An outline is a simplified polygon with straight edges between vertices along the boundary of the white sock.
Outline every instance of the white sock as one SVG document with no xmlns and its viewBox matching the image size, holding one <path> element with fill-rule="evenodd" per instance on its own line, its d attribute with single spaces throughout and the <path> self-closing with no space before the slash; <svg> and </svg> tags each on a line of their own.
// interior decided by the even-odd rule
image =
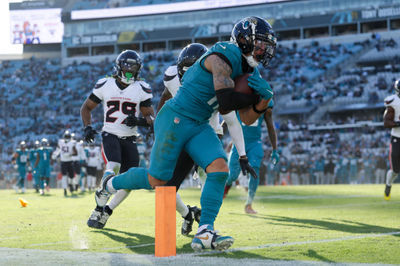
<svg viewBox="0 0 400 266">
<path fill-rule="evenodd" d="M 69 177 L 65 176 L 62 176 L 62 179 L 61 184 L 62 182 L 62 187 L 63 189 L 67 189 L 68 182 L 67 179 Z"/>
<path fill-rule="evenodd" d="M 121 202 L 129 195 L 130 191 L 131 190 L 127 190 L 121 189 L 122 190 L 118 190 L 112 199 L 107 205 L 109 206 L 111 210 L 113 210 L 117 207 L 118 207 Z"/>
<path fill-rule="evenodd" d="M 198 233 L 205 229 L 209 226 L 209 224 L 205 224 L 203 225 L 198 227 L 198 229 L 197 233 Z"/>
<path fill-rule="evenodd" d="M 117 193 L 117 190 L 113 187 L 112 182 L 112 181 L 114 177 L 113 177 L 107 182 L 106 187 L 107 191 L 113 194 Z"/>
<path fill-rule="evenodd" d="M 396 173 L 392 170 L 391 169 L 387 172 L 386 179 L 386 185 L 391 186 L 394 180 L 397 178 L 398 174 L 399 173 Z"/>
<path fill-rule="evenodd" d="M 176 209 L 178 213 L 181 213 L 179 214 L 183 217 L 187 217 L 186 216 L 189 212 L 189 210 L 187 206 L 185 205 L 181 199 L 180 195 L 177 192 L 176 197 Z"/>
</svg>

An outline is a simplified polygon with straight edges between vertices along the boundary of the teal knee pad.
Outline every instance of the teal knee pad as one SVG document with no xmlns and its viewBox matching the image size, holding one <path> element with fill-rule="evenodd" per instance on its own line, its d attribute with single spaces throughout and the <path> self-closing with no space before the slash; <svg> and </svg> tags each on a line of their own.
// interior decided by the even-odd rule
<svg viewBox="0 0 400 266">
<path fill-rule="evenodd" d="M 117 190 L 124 189 L 134 190 L 143 189 L 148 189 L 148 190 L 152 189 L 152 188 L 149 183 L 148 176 L 148 170 L 145 168 L 139 168 L 133 167 L 135 168 L 130 168 L 129 170 L 122 174 L 115 176 L 112 180 L 112 184 L 113 188 Z"/>
<path fill-rule="evenodd" d="M 225 184 L 228 177 L 228 172 L 215 172 L 207 174 L 207 178 L 204 187 L 201 197 L 200 201 L 202 209 L 202 213 L 200 221 L 199 226 L 206 224 L 209 224 L 213 226 L 215 220 L 221 206 L 222 205 L 223 195 Z"/>
</svg>

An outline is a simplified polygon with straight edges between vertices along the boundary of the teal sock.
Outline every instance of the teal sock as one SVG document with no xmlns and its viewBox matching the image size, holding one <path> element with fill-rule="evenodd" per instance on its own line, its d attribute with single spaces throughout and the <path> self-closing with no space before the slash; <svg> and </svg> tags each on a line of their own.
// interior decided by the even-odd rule
<svg viewBox="0 0 400 266">
<path fill-rule="evenodd" d="M 259 184 L 259 178 L 255 178 L 250 175 L 248 190 L 248 196 L 246 204 L 250 204 L 252 203 L 255 196 L 255 194 Z M 255 173 L 259 173 L 259 169 L 255 168 L 253 169 L 257 172 Z"/>
<path fill-rule="evenodd" d="M 124 189 L 135 190 L 142 189 L 146 189 L 151 190 L 152 188 L 149 183 L 148 178 L 148 170 L 145 168 L 138 168 L 135 167 L 131 168 L 126 172 L 122 174 L 116 176 L 112 178 L 112 184 L 113 188 L 117 190 Z"/>
<path fill-rule="evenodd" d="M 215 172 L 207 174 L 207 177 L 201 197 L 200 201 L 202 210 L 199 226 L 206 224 L 214 225 L 214 222 L 217 216 L 222 203 L 225 184 L 228 177 L 228 172 Z"/>
</svg>

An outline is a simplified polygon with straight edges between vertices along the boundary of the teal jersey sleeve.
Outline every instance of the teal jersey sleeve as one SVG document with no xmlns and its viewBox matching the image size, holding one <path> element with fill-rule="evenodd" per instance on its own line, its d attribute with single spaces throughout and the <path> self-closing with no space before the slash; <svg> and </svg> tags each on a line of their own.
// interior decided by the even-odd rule
<svg viewBox="0 0 400 266">
<path fill-rule="evenodd" d="M 231 78 L 234 79 L 238 76 L 242 74 L 243 74 L 242 69 L 242 58 L 240 49 L 234 44 L 229 42 L 217 42 L 210 50 L 210 54 L 216 54 L 220 56 L 220 58 L 224 60 L 232 69 L 232 73 Z"/>
<path fill-rule="evenodd" d="M 174 98 L 168 103 L 178 112 L 199 122 L 208 121 L 211 116 L 218 108 L 218 104 L 214 86 L 212 73 L 205 68 L 204 63 L 205 59 L 212 54 L 216 54 L 228 64 L 232 67 L 232 72 L 231 77 L 233 80 L 237 76 L 243 74 L 242 67 L 242 59 L 240 49 L 232 43 L 228 42 L 218 42 L 186 71 L 182 79 L 182 84 Z"/>
</svg>

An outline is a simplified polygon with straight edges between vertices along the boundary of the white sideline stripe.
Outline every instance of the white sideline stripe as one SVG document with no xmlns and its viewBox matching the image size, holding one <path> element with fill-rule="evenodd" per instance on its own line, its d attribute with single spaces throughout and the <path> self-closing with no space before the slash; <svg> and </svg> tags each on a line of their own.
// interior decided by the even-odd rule
<svg viewBox="0 0 400 266">
<path fill-rule="evenodd" d="M 299 245 L 310 244 L 321 243 L 325 243 L 341 241 L 361 239 L 366 238 L 377 237 L 381 237 L 395 235 L 400 235 L 400 231 L 396 232 L 394 232 L 375 234 L 367 234 L 355 236 L 350 236 L 339 238 L 329 239 L 325 239 L 310 241 L 292 242 L 286 243 L 282 243 L 268 244 L 256 246 L 252 246 L 237 248 L 229 249 L 223 252 L 233 252 L 251 250 L 263 249 L 273 247 L 281 247 Z M 193 253 L 189 253 L 181 254 L 178 256 L 194 256 L 199 255 L 216 254 L 221 253 L 218 251 L 207 251 L 209 252 Z"/>
<path fill-rule="evenodd" d="M 324 209 L 329 208 L 348 207 L 364 206 L 379 205 L 398 204 L 400 203 L 396 201 L 389 201 L 391 202 L 385 201 L 381 201 L 383 202 L 365 203 L 354 203 L 346 204 L 328 205 L 324 205 L 312 207 L 306 207 L 292 208 L 288 208 L 284 210 L 296 210 L 315 209 Z"/>
<path fill-rule="evenodd" d="M 21 237 L 17 236 L 13 236 L 15 237 L 10 237 L 0 238 L 0 241 L 8 240 L 13 239 L 18 239 Z"/>
<path fill-rule="evenodd" d="M 294 195 L 286 194 L 288 195 L 282 194 L 284 195 L 259 196 L 255 196 L 255 199 L 276 199 L 287 200 L 291 200 L 316 199 L 336 199 L 357 198 L 382 198 L 382 196 L 374 195 Z M 238 197 L 242 198 L 246 197 L 240 196 Z"/>
<path fill-rule="evenodd" d="M 114 250 L 126 248 L 136 248 L 149 246 L 153 246 L 156 244 L 154 243 L 150 243 L 146 244 L 142 244 L 130 246 L 116 247 L 108 248 L 104 248 L 101 250 Z"/>
<path fill-rule="evenodd" d="M 56 245 L 61 244 L 70 243 L 70 241 L 59 241 L 57 242 L 51 242 L 43 243 L 31 244 L 27 246 L 29 247 L 41 246 Z"/>
</svg>

